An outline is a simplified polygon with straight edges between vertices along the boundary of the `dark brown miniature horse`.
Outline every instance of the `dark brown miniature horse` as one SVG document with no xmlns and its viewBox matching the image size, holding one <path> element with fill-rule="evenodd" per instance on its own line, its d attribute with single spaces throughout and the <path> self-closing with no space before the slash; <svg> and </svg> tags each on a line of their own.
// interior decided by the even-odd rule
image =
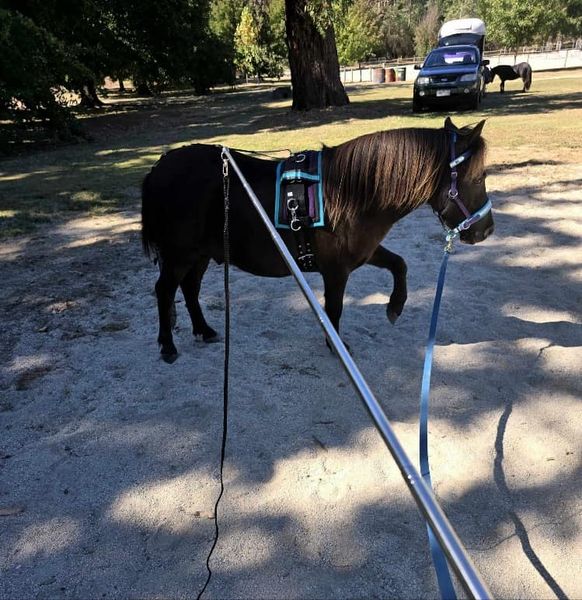
<svg viewBox="0 0 582 600">
<path fill-rule="evenodd" d="M 522 79 L 524 85 L 522 91 L 525 92 L 530 89 L 532 81 L 532 69 L 528 62 L 522 62 L 513 66 L 507 65 L 499 65 L 491 69 L 490 72 L 487 83 L 492 83 L 496 75 L 500 78 L 500 92 L 503 93 L 505 88 L 505 81 L 508 80 Z"/>
<path fill-rule="evenodd" d="M 313 238 L 318 269 L 323 276 L 325 295 L 325 310 L 338 332 L 345 289 L 350 273 L 364 263 L 387 269 L 393 274 L 394 286 L 386 311 L 393 324 L 401 313 L 407 297 L 406 264 L 403 259 L 380 245 L 391 226 L 421 204 L 428 203 L 448 228 L 455 228 L 466 216 L 449 195 L 451 184 L 450 156 L 470 151 L 471 157 L 458 167 L 458 194 L 467 210 L 473 213 L 486 203 L 484 160 L 485 143 L 481 136 L 484 120 L 473 128 L 457 129 L 448 118 L 443 129 L 402 129 L 369 134 L 336 146 L 323 149 L 323 169 L 326 225 L 314 230 Z M 163 359 L 172 363 L 178 355 L 172 336 L 172 308 L 177 287 L 181 287 L 192 322 L 194 335 L 211 342 L 218 335 L 206 322 L 199 303 L 201 282 L 210 260 L 223 263 L 223 178 L 220 146 L 194 145 L 172 151 L 162 157 L 143 181 L 142 238 L 146 254 L 154 251 L 160 260 L 161 270 L 156 286 L 159 314 L 159 342 Z M 233 176 L 230 189 L 230 262 L 243 270 L 260 276 L 283 277 L 290 273 L 239 180 Z M 231 153 L 269 215 L 274 217 L 276 167 L 278 161 L 260 159 L 238 152 Z M 493 231 L 493 217 L 490 213 L 462 233 L 459 238 L 466 243 L 481 242 Z M 293 254 L 296 244 L 291 232 L 283 229 L 281 236 Z M 452 131 L 456 133 L 457 144 L 452 148 Z"/>
</svg>

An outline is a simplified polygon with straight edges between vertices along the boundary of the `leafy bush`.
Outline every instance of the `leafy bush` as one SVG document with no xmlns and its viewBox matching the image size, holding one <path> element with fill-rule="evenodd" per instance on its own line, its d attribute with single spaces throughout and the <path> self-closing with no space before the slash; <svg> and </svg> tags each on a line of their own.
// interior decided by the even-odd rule
<svg viewBox="0 0 582 600">
<path fill-rule="evenodd" d="M 92 74 L 82 65 L 73 58 L 61 42 L 45 30 L 36 25 L 33 21 L 15 12 L 0 10 L 0 113 L 2 117 L 22 122 L 39 120 L 60 136 L 70 135 L 72 119 L 67 109 L 67 89 L 72 78 L 91 78 Z"/>
</svg>

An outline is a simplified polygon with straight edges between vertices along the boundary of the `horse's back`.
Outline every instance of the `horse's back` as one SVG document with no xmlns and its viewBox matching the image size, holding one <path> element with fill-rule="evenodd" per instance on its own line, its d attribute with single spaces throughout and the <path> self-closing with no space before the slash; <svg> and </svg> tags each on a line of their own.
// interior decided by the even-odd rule
<svg viewBox="0 0 582 600">
<path fill-rule="evenodd" d="M 203 242 L 207 232 L 219 228 L 222 211 L 221 193 L 222 183 L 221 149 L 216 146 L 197 144 L 173 150 L 162 156 L 145 178 L 142 189 L 142 237 L 145 250 L 155 246 L 161 253 L 193 251 Z M 215 228 L 209 226 L 213 221 L 217 221 Z"/>
<path fill-rule="evenodd" d="M 518 79 L 519 75 L 515 70 L 515 68 L 509 65 L 499 65 L 490 70 L 493 76 L 498 75 L 502 81 L 509 80 Z"/>
<path fill-rule="evenodd" d="M 191 264 L 201 256 L 211 257 L 220 263 L 223 259 L 224 194 L 223 164 L 220 147 L 198 144 L 174 150 L 162 156 L 144 180 L 142 192 L 142 240 L 146 252 L 153 249 L 160 254 L 163 260 L 175 263 Z M 272 239 L 262 224 L 239 179 L 230 168 L 230 218 L 231 258 L 234 264 L 247 271 L 276 276 L 287 273 L 279 256 L 272 258 Z M 262 159 L 232 151 L 238 165 L 269 215 L 273 220 L 276 161 Z"/>
<path fill-rule="evenodd" d="M 154 194 L 153 201 L 158 202 L 162 201 L 165 195 L 171 194 L 174 205 L 186 202 L 200 191 L 206 191 L 207 186 L 220 187 L 221 169 L 220 148 L 216 146 L 200 144 L 195 144 L 170 151 L 162 156 L 154 166 L 146 177 L 146 184 Z"/>
</svg>

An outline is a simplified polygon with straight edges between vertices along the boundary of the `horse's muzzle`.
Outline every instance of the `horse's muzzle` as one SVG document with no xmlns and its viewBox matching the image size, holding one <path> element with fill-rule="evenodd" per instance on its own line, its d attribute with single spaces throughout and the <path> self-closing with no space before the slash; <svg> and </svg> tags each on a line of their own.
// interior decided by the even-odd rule
<svg viewBox="0 0 582 600">
<path fill-rule="evenodd" d="M 463 232 L 460 237 L 460 241 L 464 243 L 471 244 L 475 244 L 484 241 L 487 237 L 493 233 L 494 229 L 494 225 L 493 223 L 484 230 L 471 231 Z M 465 233 L 465 235 L 462 234 Z"/>
</svg>

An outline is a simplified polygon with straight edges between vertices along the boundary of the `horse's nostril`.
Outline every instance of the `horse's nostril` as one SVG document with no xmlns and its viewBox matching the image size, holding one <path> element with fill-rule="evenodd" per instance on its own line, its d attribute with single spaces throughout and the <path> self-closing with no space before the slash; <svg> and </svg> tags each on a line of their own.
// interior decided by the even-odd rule
<svg viewBox="0 0 582 600">
<path fill-rule="evenodd" d="M 494 224 L 482 231 L 475 231 L 471 239 L 468 243 L 478 243 L 484 241 L 494 230 Z"/>
</svg>

